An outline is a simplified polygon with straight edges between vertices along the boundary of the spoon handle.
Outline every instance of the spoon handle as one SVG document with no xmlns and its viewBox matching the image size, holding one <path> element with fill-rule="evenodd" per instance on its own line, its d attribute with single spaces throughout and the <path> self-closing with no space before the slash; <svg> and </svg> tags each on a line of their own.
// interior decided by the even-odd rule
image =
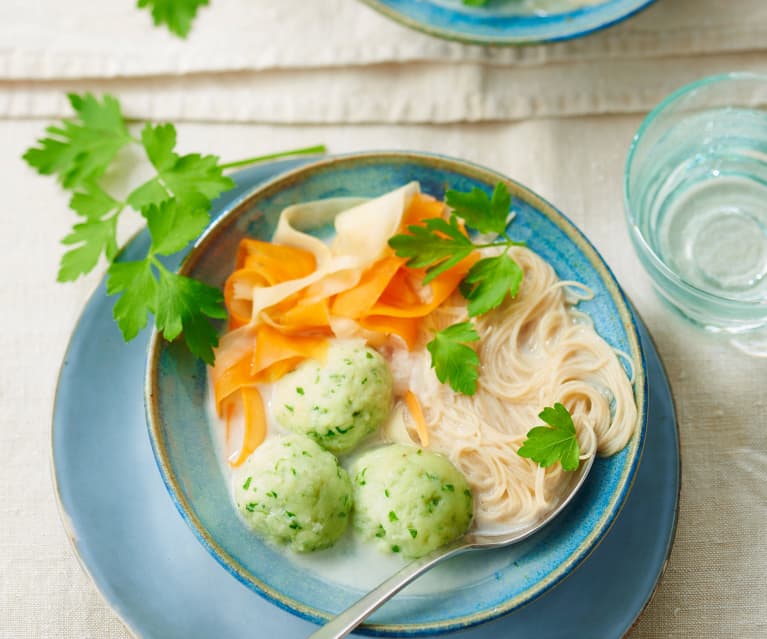
<svg viewBox="0 0 767 639">
<path fill-rule="evenodd" d="M 374 611 L 407 585 L 440 561 L 465 550 L 470 546 L 466 539 L 462 537 L 418 559 L 414 560 L 378 586 L 311 635 L 308 639 L 340 639 L 346 636 Z"/>
</svg>

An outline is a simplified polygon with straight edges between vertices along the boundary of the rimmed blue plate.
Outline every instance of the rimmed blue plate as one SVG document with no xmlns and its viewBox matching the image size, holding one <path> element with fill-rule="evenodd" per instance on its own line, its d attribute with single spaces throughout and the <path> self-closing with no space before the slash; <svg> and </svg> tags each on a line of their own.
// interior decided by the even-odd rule
<svg viewBox="0 0 767 639">
<path fill-rule="evenodd" d="M 598 459 L 577 498 L 553 523 L 538 534 L 512 548 L 469 555 L 452 560 L 454 573 L 466 570 L 457 562 L 481 561 L 486 565 L 482 577 L 462 581 L 460 588 L 428 595 L 401 594 L 372 616 L 364 628 L 367 632 L 397 636 L 431 634 L 475 625 L 522 607 L 566 578 L 597 545 L 615 519 L 631 487 L 640 458 L 645 433 L 646 397 L 644 360 L 633 315 L 615 279 L 594 248 L 566 217 L 525 187 L 491 171 L 462 161 L 428 154 L 381 152 L 332 157 L 291 171 L 258 188 L 224 214 L 200 239 L 179 271 L 220 287 L 233 269 L 237 246 L 244 236 L 270 240 L 281 212 L 289 204 L 341 196 L 374 197 L 417 179 L 423 191 L 441 199 L 447 187 L 467 191 L 477 187 L 491 191 L 498 180 L 505 181 L 512 195 L 515 217 L 511 233 L 550 263 L 562 279 L 579 281 L 594 291 L 594 297 L 578 306 L 592 317 L 596 329 L 609 344 L 632 357 L 638 413 L 637 432 L 623 451 L 611 457 Z M 340 612 L 361 596 L 361 591 L 311 573 L 255 537 L 235 513 L 210 434 L 204 364 L 190 355 L 180 342 L 170 344 L 155 336 L 151 342 L 147 370 L 147 415 L 151 441 L 163 479 L 181 514 L 206 548 L 236 578 L 277 604 L 311 620 L 320 621 Z"/>
<path fill-rule="evenodd" d="M 106 297 L 103 281 L 86 305 L 74 331 L 60 373 L 52 424 L 53 475 L 63 523 L 77 558 L 106 601 L 134 636 L 146 639 L 208 639 L 212 637 L 251 639 L 255 636 L 303 639 L 316 627 L 272 605 L 234 579 L 203 548 L 178 514 L 161 481 L 146 433 L 143 400 L 143 375 L 150 332 L 145 330 L 135 340 L 125 345 L 112 318 L 113 298 Z M 500 637 L 535 637 L 539 639 L 616 638 L 627 632 L 650 599 L 668 558 L 675 532 L 680 482 L 679 440 L 673 403 L 666 376 L 648 333 L 640 322 L 640 334 L 647 359 L 649 401 L 648 428 L 643 457 L 632 491 L 609 534 L 583 565 L 559 586 L 522 609 L 499 620 L 449 635 L 457 639 L 496 639 Z M 256 185 L 306 161 L 302 159 L 253 167 L 234 175 L 239 186 L 216 202 L 215 212 L 227 210 Z M 139 259 L 149 244 L 145 230 L 129 243 L 121 259 Z"/>
<path fill-rule="evenodd" d="M 610 26 L 629 17 L 650 5 L 655 0 L 604 0 L 595 4 L 585 4 L 576 0 L 489 0 L 485 6 L 477 7 L 463 4 L 461 0 L 361 0 L 366 4 L 405 26 L 442 38 L 473 44 L 500 46 L 537 44 L 581 37 Z"/>
</svg>

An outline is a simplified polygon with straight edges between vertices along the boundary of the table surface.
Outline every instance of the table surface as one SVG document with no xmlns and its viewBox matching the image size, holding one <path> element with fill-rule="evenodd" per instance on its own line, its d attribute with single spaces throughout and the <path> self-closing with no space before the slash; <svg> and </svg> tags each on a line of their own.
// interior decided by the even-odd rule
<svg viewBox="0 0 767 639">
<path fill-rule="evenodd" d="M 180 149 L 218 154 L 227 160 L 322 142 L 333 152 L 378 149 L 413 149 L 453 155 L 489 166 L 513 177 L 552 201 L 586 232 L 615 273 L 646 322 L 667 368 L 678 410 L 682 447 L 682 493 L 676 542 L 656 596 L 630 635 L 631 639 L 682 637 L 760 637 L 767 636 L 767 589 L 764 581 L 767 547 L 767 359 L 748 357 L 720 338 L 693 328 L 658 301 L 630 246 L 623 216 L 622 176 L 626 150 L 656 90 L 688 81 L 689 75 L 730 68 L 767 69 L 767 53 L 753 43 L 747 52 L 712 35 L 710 56 L 703 43 L 690 38 L 685 50 L 666 49 L 650 64 L 648 50 L 637 44 L 609 64 L 636 64 L 636 91 L 624 102 L 584 100 L 577 112 L 552 102 L 548 110 L 519 115 L 512 104 L 492 117 L 482 111 L 455 112 L 448 118 L 415 117 L 409 110 L 385 109 L 364 123 L 349 110 L 324 110 L 308 105 L 285 118 L 251 109 L 237 117 L 223 117 L 212 108 L 207 116 L 149 99 L 167 80 L 199 96 L 222 92 L 256 102 L 245 86 L 250 78 L 287 91 L 293 78 L 319 78 L 341 94 L 349 88 L 376 90 L 387 81 L 396 103 L 397 78 L 404 74 L 472 80 L 458 73 L 467 66 L 483 78 L 476 88 L 491 98 L 503 72 L 512 76 L 523 68 L 528 83 L 535 72 L 578 74 L 592 95 L 611 92 L 582 58 L 600 47 L 599 42 L 536 49 L 540 54 L 503 54 L 492 60 L 493 73 L 475 48 L 441 47 L 424 37 L 403 66 L 376 62 L 366 81 L 365 61 L 311 66 L 301 58 L 291 70 L 287 62 L 248 62 L 247 75 L 220 84 L 221 69 L 186 73 L 160 68 L 135 77 L 95 69 L 90 79 L 58 64 L 37 75 L 35 64 L 23 65 L 12 54 L 23 49 L 5 22 L 0 28 L 0 63 L 9 50 L 17 66 L 0 64 L 0 161 L 6 198 L 0 238 L 0 258 L 5 278 L 0 290 L 2 363 L 0 374 L 0 638 L 66 637 L 117 638 L 129 635 L 79 567 L 60 524 L 50 476 L 50 426 L 54 388 L 67 341 L 83 305 L 103 273 L 104 267 L 70 285 L 54 282 L 63 237 L 73 223 L 66 196 L 51 179 L 38 177 L 19 158 L 42 132 L 48 118 L 63 114 L 59 96 L 72 87 L 130 95 L 130 114 L 137 117 L 173 117 L 178 123 Z M 676 0 L 660 0 L 655 16 L 649 12 L 602 41 L 607 50 L 663 21 L 663 10 L 684 26 L 684 14 Z M 412 43 L 415 36 L 350 1 L 337 6 L 395 40 Z M 158 35 L 138 19 L 154 47 L 166 42 L 169 51 L 194 50 L 194 34 L 186 46 Z M 723 12 L 710 24 L 690 13 L 701 29 L 734 36 L 737 24 L 724 24 Z M 214 20 L 217 1 L 228 12 L 236 0 L 214 0 L 209 19 Z M 80 54 L 107 44 L 85 38 Z M 64 47 L 65 41 L 33 42 L 28 47 Z M 119 231 L 124 239 L 138 227 L 135 219 Z M 743 19 L 741 33 L 752 33 L 757 27 Z M 648 79 L 666 73 L 662 85 Z M 434 61 L 442 50 L 447 59 Z M 268 45 L 277 51 L 277 38 Z"/>
</svg>

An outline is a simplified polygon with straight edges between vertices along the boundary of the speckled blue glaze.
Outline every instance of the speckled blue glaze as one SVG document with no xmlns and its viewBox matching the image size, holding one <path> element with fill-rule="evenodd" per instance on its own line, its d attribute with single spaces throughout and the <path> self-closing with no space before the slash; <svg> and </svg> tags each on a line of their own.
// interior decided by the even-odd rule
<svg viewBox="0 0 767 639">
<path fill-rule="evenodd" d="M 232 268 L 237 245 L 243 236 L 270 239 L 281 211 L 290 204 L 339 196 L 376 196 L 417 179 L 424 191 L 442 199 L 446 187 L 467 190 L 476 186 L 490 191 L 498 179 L 505 180 L 513 195 L 514 220 L 510 228 L 513 238 L 523 240 L 553 266 L 561 278 L 581 281 L 594 291 L 594 299 L 580 305 L 593 318 L 597 331 L 615 347 L 630 354 L 635 364 L 636 392 L 641 418 L 640 430 L 626 449 L 611 458 L 597 460 L 579 497 L 549 528 L 511 549 L 488 551 L 485 560 L 496 562 L 494 575 L 468 588 L 428 597 L 400 595 L 373 616 L 366 630 L 377 634 L 430 634 L 477 624 L 522 606 L 560 582 L 594 549 L 617 515 L 632 484 L 641 453 L 646 424 L 644 359 L 638 340 L 635 321 L 616 282 L 592 246 L 568 220 L 538 196 L 502 176 L 470 164 L 436 156 L 401 153 L 377 153 L 331 158 L 285 174 L 238 201 L 201 239 L 180 270 L 220 287 Z M 305 572 L 251 534 L 236 515 L 214 451 L 205 408 L 205 368 L 178 343 L 168 344 L 154 337 L 152 341 L 147 372 L 147 410 L 151 443 L 164 481 L 181 514 L 211 554 L 238 579 L 276 603 L 310 620 L 320 620 L 345 608 L 361 595 L 357 590 L 328 583 Z"/>
<path fill-rule="evenodd" d="M 606 0 L 598 4 L 578 7 L 572 2 L 572 8 L 548 13 L 521 11 L 518 3 L 513 0 L 492 0 L 484 7 L 465 6 L 460 0 L 361 0 L 376 10 L 405 25 L 438 37 L 475 44 L 502 45 L 534 44 L 576 38 L 600 30 L 627 18 L 651 4 L 655 0 Z"/>
<path fill-rule="evenodd" d="M 103 280 L 85 307 L 70 340 L 59 377 L 51 430 L 52 473 L 63 524 L 78 560 L 104 598 L 134 636 L 146 639 L 251 639 L 255 636 L 303 639 L 314 630 L 312 624 L 273 605 L 237 581 L 207 552 L 179 515 L 163 484 L 145 431 L 143 374 L 150 331 L 145 330 L 125 345 L 112 318 L 113 298 L 106 297 Z M 564 583 L 523 608 L 496 621 L 452 633 L 451 639 L 497 639 L 501 637 L 535 637 L 539 639 L 613 639 L 624 635 L 650 599 L 667 560 L 674 539 L 680 483 L 679 441 L 673 401 L 663 368 L 647 331 L 639 322 L 640 335 L 646 355 L 649 396 L 647 438 L 633 489 L 610 531 L 589 558 Z M 218 199 L 213 212 L 229 211 L 255 185 L 308 161 L 301 159 L 251 167 L 235 174 L 238 186 Z M 130 241 L 119 259 L 139 259 L 149 244 L 145 230 Z"/>
</svg>

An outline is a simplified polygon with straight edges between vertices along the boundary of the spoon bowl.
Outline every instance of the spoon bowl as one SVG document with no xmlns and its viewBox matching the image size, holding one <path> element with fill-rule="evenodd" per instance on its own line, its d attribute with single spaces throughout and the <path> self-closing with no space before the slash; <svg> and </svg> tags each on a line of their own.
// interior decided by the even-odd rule
<svg viewBox="0 0 767 639">
<path fill-rule="evenodd" d="M 417 578 L 445 559 L 470 550 L 499 548 L 510 546 L 526 539 L 545 526 L 566 508 L 583 485 L 595 460 L 592 455 L 580 465 L 573 475 L 567 492 L 558 505 L 538 521 L 530 525 L 508 531 L 470 531 L 460 537 L 409 563 L 311 635 L 308 639 L 340 639 L 346 636 L 383 604 Z"/>
</svg>

